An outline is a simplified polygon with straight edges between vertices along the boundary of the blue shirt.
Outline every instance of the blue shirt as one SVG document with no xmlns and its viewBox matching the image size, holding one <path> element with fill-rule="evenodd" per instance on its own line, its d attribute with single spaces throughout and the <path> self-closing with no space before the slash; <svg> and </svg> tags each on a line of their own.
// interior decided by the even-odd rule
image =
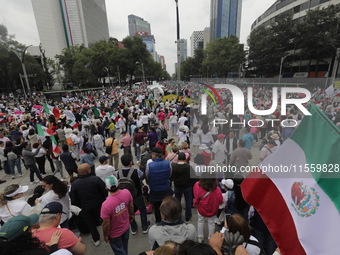
<svg viewBox="0 0 340 255">
<path fill-rule="evenodd" d="M 242 139 L 245 143 L 245 148 L 249 149 L 250 150 L 251 150 L 254 136 L 251 134 L 246 134 L 242 136 Z"/>
</svg>

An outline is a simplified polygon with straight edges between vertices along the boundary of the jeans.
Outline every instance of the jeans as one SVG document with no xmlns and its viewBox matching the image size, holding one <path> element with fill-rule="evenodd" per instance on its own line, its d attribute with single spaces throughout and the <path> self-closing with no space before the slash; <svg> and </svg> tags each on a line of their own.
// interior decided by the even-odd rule
<svg viewBox="0 0 340 255">
<path fill-rule="evenodd" d="M 204 238 L 203 228 L 204 226 L 205 219 L 209 220 L 208 221 L 208 224 L 209 236 L 215 232 L 215 222 L 216 216 L 209 217 L 205 217 L 199 214 L 199 212 L 197 212 L 198 217 L 197 232 L 197 237 L 200 238 Z"/>
<path fill-rule="evenodd" d="M 61 178 L 64 178 L 63 169 L 62 161 L 55 159 L 53 159 L 53 160 L 54 165 L 55 163 L 56 169 L 53 173 L 54 176 L 57 172 L 60 172 Z"/>
<path fill-rule="evenodd" d="M 42 177 L 41 177 L 39 169 L 38 169 L 36 164 L 35 163 L 31 165 L 27 165 L 27 166 L 30 170 L 30 182 L 33 182 L 34 180 L 34 173 L 35 173 L 40 181 L 42 181 Z"/>
<path fill-rule="evenodd" d="M 177 123 L 170 123 L 170 128 L 172 136 L 173 135 L 175 135 L 177 131 Z"/>
<path fill-rule="evenodd" d="M 55 168 L 51 157 L 50 155 L 46 155 L 46 158 L 49 162 L 51 167 L 52 173 L 55 172 Z"/>
<path fill-rule="evenodd" d="M 191 186 L 186 188 L 177 188 L 176 185 L 174 190 L 175 194 L 175 198 L 179 200 L 181 203 L 182 194 L 184 194 L 185 200 L 185 217 L 186 219 L 191 218 L 192 214 L 191 210 L 192 202 L 192 188 Z"/>
<path fill-rule="evenodd" d="M 3 162 L 3 166 L 5 173 L 9 175 L 11 172 L 11 170 L 8 160 L 4 161 Z"/>
<path fill-rule="evenodd" d="M 128 248 L 129 232 L 129 228 L 125 233 L 118 237 L 113 238 L 109 238 L 110 242 L 110 245 L 115 255 L 128 255 Z"/>
<path fill-rule="evenodd" d="M 12 160 L 9 160 L 7 161 L 9 166 L 11 175 L 14 176 L 15 176 L 15 163 L 16 159 Z M 21 172 L 20 173 L 21 175 Z"/>
<path fill-rule="evenodd" d="M 22 174 L 21 161 L 20 157 L 18 157 L 15 161 L 15 165 L 17 168 L 19 174 Z"/>
<path fill-rule="evenodd" d="M 163 201 L 157 201 L 153 202 L 154 208 L 154 212 L 156 224 L 157 222 L 161 222 L 160 206 L 162 202 Z"/>
<path fill-rule="evenodd" d="M 109 164 L 113 166 L 115 166 L 114 167 L 116 171 L 118 170 L 119 158 L 119 153 L 114 153 L 116 154 L 110 154 L 109 157 Z M 113 165 L 113 161 L 114 161 L 114 165 Z"/>
<path fill-rule="evenodd" d="M 136 144 L 135 148 L 135 152 L 136 160 L 139 161 L 140 161 L 140 157 L 141 153 L 140 146 L 143 146 L 139 144 Z"/>
<path fill-rule="evenodd" d="M 144 198 L 142 194 L 136 196 L 133 201 L 134 207 L 134 211 L 135 213 L 138 209 L 140 211 L 140 215 L 142 226 L 143 231 L 147 229 L 148 227 L 147 217 L 147 213 L 145 205 Z M 133 232 L 137 231 L 138 227 L 137 223 L 134 218 L 134 220 L 130 222 L 130 225 Z"/>
</svg>

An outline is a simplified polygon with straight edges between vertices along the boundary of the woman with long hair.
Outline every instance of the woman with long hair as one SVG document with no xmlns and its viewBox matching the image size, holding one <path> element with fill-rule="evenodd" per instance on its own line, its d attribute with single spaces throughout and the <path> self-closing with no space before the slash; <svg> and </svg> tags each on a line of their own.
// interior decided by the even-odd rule
<svg viewBox="0 0 340 255">
<path fill-rule="evenodd" d="M 22 199 L 21 199 L 26 191 L 28 190 L 28 186 L 21 186 L 17 184 L 11 184 L 5 188 L 4 192 L 0 194 L 0 220 L 5 223 L 11 218 L 25 213 L 29 211 L 31 207 L 27 202 Z"/>
<path fill-rule="evenodd" d="M 194 196 L 194 206 L 197 207 L 198 221 L 197 230 L 198 238 L 198 242 L 202 242 L 204 239 L 203 229 L 206 218 L 208 221 L 209 236 L 214 233 L 215 229 L 215 222 L 217 211 L 218 213 L 219 206 L 223 201 L 222 192 L 218 186 L 218 182 L 216 178 L 211 178 L 214 176 L 202 176 L 198 182 L 196 182 L 193 188 Z"/>
<path fill-rule="evenodd" d="M 35 201 L 36 204 L 41 203 L 42 206 L 44 206 L 51 202 L 58 202 L 62 204 L 63 208 L 63 212 L 64 212 L 61 217 L 60 226 L 63 228 L 68 228 L 68 218 L 70 210 L 70 199 L 69 197 L 67 184 L 66 184 L 53 175 L 47 175 L 49 176 L 45 176 L 42 180 L 42 186 L 43 186 L 45 190 L 45 194 L 43 195 Z"/>
</svg>

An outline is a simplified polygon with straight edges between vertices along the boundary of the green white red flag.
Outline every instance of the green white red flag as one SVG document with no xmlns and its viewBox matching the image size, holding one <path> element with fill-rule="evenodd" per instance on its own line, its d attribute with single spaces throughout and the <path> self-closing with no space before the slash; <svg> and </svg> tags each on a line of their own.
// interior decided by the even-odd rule
<svg viewBox="0 0 340 255">
<path fill-rule="evenodd" d="M 42 137 L 54 135 L 56 134 L 55 131 L 52 130 L 47 128 L 47 127 L 40 125 L 42 124 L 38 124 L 36 125 L 37 129 L 37 135 Z"/>
<path fill-rule="evenodd" d="M 60 148 L 58 147 L 58 143 L 54 135 L 51 137 L 52 143 L 53 153 L 58 154 L 62 153 L 61 152 Z"/>
<path fill-rule="evenodd" d="M 298 255 L 302 254 L 315 255 L 339 254 L 338 238 L 340 234 L 340 173 L 339 169 L 340 163 L 340 131 L 313 103 L 308 109 L 312 115 L 304 117 L 296 131 L 271 155 L 258 165 L 262 173 L 256 172 L 250 173 L 241 185 L 243 195 L 246 201 L 257 209 L 280 249 L 283 255 L 290 254 Z M 290 167 L 289 172 L 280 176 L 270 171 L 263 175 L 264 166 L 281 166 L 279 165 Z"/>
<path fill-rule="evenodd" d="M 52 114 L 53 115 L 57 118 L 61 117 L 60 116 L 60 113 L 58 109 L 55 107 L 49 105 L 45 103 L 44 102 L 43 108 L 46 113 L 50 115 Z"/>
</svg>

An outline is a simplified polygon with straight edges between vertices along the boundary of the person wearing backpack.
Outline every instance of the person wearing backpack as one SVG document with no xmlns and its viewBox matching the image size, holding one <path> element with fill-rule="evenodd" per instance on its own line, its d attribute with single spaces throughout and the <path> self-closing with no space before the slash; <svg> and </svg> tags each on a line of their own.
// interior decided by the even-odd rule
<svg viewBox="0 0 340 255">
<path fill-rule="evenodd" d="M 132 169 L 132 158 L 130 154 L 125 154 L 121 156 L 121 161 L 123 168 L 118 171 L 117 175 L 119 182 L 119 189 L 128 189 L 133 197 L 134 211 L 135 213 L 138 209 L 140 211 L 140 215 L 142 227 L 143 234 L 147 234 L 150 226 L 150 221 L 147 220 L 147 213 L 145 205 L 144 198 L 142 192 L 141 182 L 140 180 L 143 176 L 143 172 L 138 169 Z M 138 227 L 137 223 L 134 218 L 130 223 L 131 228 L 131 232 L 134 236 L 137 233 Z"/>
</svg>

